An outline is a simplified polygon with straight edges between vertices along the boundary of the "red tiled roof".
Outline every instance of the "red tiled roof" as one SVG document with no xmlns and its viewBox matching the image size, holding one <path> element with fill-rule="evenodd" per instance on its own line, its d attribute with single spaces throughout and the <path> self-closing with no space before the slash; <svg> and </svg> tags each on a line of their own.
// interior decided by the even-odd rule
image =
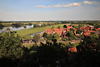
<svg viewBox="0 0 100 67">
<path fill-rule="evenodd" d="M 53 30 L 51 29 L 47 29 L 45 32 L 49 34 L 53 33 Z"/>
<path fill-rule="evenodd" d="M 97 32 L 95 31 L 87 31 L 83 33 L 85 36 L 90 36 L 91 32 Z"/>
<path fill-rule="evenodd" d="M 90 36 L 90 32 L 84 32 L 83 35 L 88 36 Z"/>
<path fill-rule="evenodd" d="M 84 30 L 88 30 L 92 28 L 88 26 L 86 27 L 81 27 L 80 29 Z"/>
<path fill-rule="evenodd" d="M 92 28 L 90 27 L 85 27 L 85 29 L 89 30 L 90 29 Z"/>
<path fill-rule="evenodd" d="M 80 29 L 86 29 L 84 27 L 80 27 Z"/>
<path fill-rule="evenodd" d="M 100 28 L 95 29 L 99 31 L 100 31 Z"/>
<path fill-rule="evenodd" d="M 67 26 L 67 29 L 74 28 L 71 26 Z"/>
<path fill-rule="evenodd" d="M 70 52 L 77 52 L 77 48 L 76 47 L 72 47 L 67 50 Z"/>
<path fill-rule="evenodd" d="M 65 32 L 65 29 L 61 28 L 57 29 L 59 28 L 55 28 L 53 29 L 47 29 L 45 32 L 49 34 L 52 34 L 54 32 L 61 35 L 64 30 Z"/>
<path fill-rule="evenodd" d="M 95 31 L 89 30 L 91 31 L 87 31 L 90 32 L 97 32 Z"/>
</svg>

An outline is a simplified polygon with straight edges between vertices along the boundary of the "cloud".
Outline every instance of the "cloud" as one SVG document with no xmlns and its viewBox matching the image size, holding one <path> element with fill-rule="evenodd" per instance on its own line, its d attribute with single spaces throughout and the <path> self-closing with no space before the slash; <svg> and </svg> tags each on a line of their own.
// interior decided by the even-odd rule
<svg viewBox="0 0 100 67">
<path fill-rule="evenodd" d="M 84 1 L 81 3 L 86 4 L 95 4 L 97 2 L 93 1 Z"/>
<path fill-rule="evenodd" d="M 90 5 L 98 3 L 95 1 L 84 1 L 82 2 L 77 2 L 66 4 L 61 4 L 49 5 L 39 5 L 35 6 L 38 8 L 63 8 L 74 7 L 78 7 L 82 5 Z"/>
<path fill-rule="evenodd" d="M 50 5 L 41 5 L 35 6 L 38 8 L 54 8 L 67 7 L 75 7 L 80 6 L 80 3 L 72 3 L 70 4 L 62 4 Z"/>
</svg>

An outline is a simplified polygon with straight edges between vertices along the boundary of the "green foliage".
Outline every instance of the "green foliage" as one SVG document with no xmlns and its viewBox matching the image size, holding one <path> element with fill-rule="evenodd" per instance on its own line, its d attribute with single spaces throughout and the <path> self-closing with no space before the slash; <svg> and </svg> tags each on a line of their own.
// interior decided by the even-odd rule
<svg viewBox="0 0 100 67">
<path fill-rule="evenodd" d="M 5 33 L 0 35 L 0 58 L 13 58 L 13 59 L 17 58 L 21 58 L 22 57 L 24 52 L 21 46 L 21 41 L 20 37 L 19 37 L 12 32 L 7 32 Z"/>
<path fill-rule="evenodd" d="M 48 34 L 47 33 L 43 33 L 43 37 L 46 38 L 47 38 Z"/>
<path fill-rule="evenodd" d="M 82 29 L 81 31 L 80 29 L 76 31 L 77 34 L 81 34 L 82 33 Z"/>
<path fill-rule="evenodd" d="M 71 31 L 67 32 L 66 36 L 67 35 L 69 40 L 73 40 L 77 38 L 76 37 L 73 32 L 74 31 Z"/>
<path fill-rule="evenodd" d="M 98 24 L 93 25 L 96 27 L 94 28 L 100 28 L 100 25 Z"/>
<path fill-rule="evenodd" d="M 12 24 L 11 26 L 16 28 L 21 27 L 21 24 L 15 23 L 17 24 Z"/>
<path fill-rule="evenodd" d="M 48 40 L 55 40 L 53 39 L 59 40 L 60 38 L 60 36 L 56 33 L 52 34 L 48 34 L 44 33 L 45 38 Z"/>
<path fill-rule="evenodd" d="M 38 42 L 40 38 L 40 34 L 36 34 L 33 38 L 36 42 Z"/>
<path fill-rule="evenodd" d="M 100 38 L 99 37 L 99 35 L 94 33 L 92 33 L 91 36 L 91 38 L 96 39 Z"/>
<path fill-rule="evenodd" d="M 63 28 L 67 28 L 66 24 L 65 26 L 64 24 Z"/>
<path fill-rule="evenodd" d="M 52 40 L 53 39 L 53 35 L 52 34 L 48 34 L 47 36 L 47 40 Z"/>
<path fill-rule="evenodd" d="M 72 44 L 70 41 L 68 45 L 66 46 L 68 47 L 75 47 L 75 44 Z"/>
<path fill-rule="evenodd" d="M 78 26 L 73 26 L 73 28 L 78 28 Z"/>
<path fill-rule="evenodd" d="M 31 23 L 27 24 L 31 26 L 33 24 Z"/>
<path fill-rule="evenodd" d="M 54 29 L 56 27 L 52 26 L 51 29 Z"/>
<path fill-rule="evenodd" d="M 60 26 L 56 27 L 59 29 L 62 27 Z"/>
<path fill-rule="evenodd" d="M 67 41 L 69 39 L 67 38 L 62 38 L 62 41 Z"/>
<path fill-rule="evenodd" d="M 58 40 L 60 37 L 56 32 L 54 35 L 53 33 L 53 38 Z"/>
<path fill-rule="evenodd" d="M 92 53 L 93 49 L 97 51 L 100 50 L 100 39 L 98 34 L 92 34 L 91 36 L 85 37 L 84 37 L 82 42 L 80 44 L 82 47 L 84 51 L 91 51 Z"/>
<path fill-rule="evenodd" d="M 0 29 L 3 29 L 4 25 L 0 24 Z"/>
<path fill-rule="evenodd" d="M 84 24 L 79 24 L 78 28 L 83 27 L 84 27 Z"/>
</svg>

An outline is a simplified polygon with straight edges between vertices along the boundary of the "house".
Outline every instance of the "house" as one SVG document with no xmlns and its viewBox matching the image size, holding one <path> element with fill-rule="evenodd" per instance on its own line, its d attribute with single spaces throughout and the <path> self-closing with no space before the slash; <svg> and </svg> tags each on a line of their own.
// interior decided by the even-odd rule
<svg viewBox="0 0 100 67">
<path fill-rule="evenodd" d="M 64 32 L 68 31 L 66 30 L 68 29 L 60 28 L 56 28 L 52 29 L 48 29 L 45 31 L 47 34 L 51 34 L 56 33 L 60 35 Z"/>
<path fill-rule="evenodd" d="M 75 47 L 72 47 L 68 48 L 68 51 L 74 53 L 72 52 L 77 52 L 77 48 Z"/>
<path fill-rule="evenodd" d="M 96 28 L 97 31 L 100 31 L 100 28 Z"/>
<path fill-rule="evenodd" d="M 100 34 L 100 28 L 96 28 L 96 33 L 99 34 Z"/>
<path fill-rule="evenodd" d="M 68 28 L 66 29 L 70 29 L 73 28 L 71 25 L 66 27 Z"/>
<path fill-rule="evenodd" d="M 48 34 L 52 34 L 53 32 L 53 30 L 51 29 L 47 29 L 45 32 Z"/>
<path fill-rule="evenodd" d="M 79 29 L 84 30 L 90 30 L 94 29 L 94 26 L 85 26 L 87 27 L 82 27 Z"/>
<path fill-rule="evenodd" d="M 90 33 L 95 33 L 97 31 L 89 31 L 91 30 L 83 32 L 83 35 L 86 36 L 90 36 L 92 34 Z"/>
<path fill-rule="evenodd" d="M 35 26 L 33 25 L 26 25 L 26 27 L 27 29 L 32 28 Z"/>
</svg>

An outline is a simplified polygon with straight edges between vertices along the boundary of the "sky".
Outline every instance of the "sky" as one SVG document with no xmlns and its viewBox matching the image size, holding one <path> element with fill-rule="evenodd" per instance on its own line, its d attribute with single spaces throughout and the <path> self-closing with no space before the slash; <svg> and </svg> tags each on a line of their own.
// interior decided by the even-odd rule
<svg viewBox="0 0 100 67">
<path fill-rule="evenodd" d="M 0 21 L 60 21 L 75 20 L 100 20 L 100 0 L 0 0 Z"/>
</svg>

